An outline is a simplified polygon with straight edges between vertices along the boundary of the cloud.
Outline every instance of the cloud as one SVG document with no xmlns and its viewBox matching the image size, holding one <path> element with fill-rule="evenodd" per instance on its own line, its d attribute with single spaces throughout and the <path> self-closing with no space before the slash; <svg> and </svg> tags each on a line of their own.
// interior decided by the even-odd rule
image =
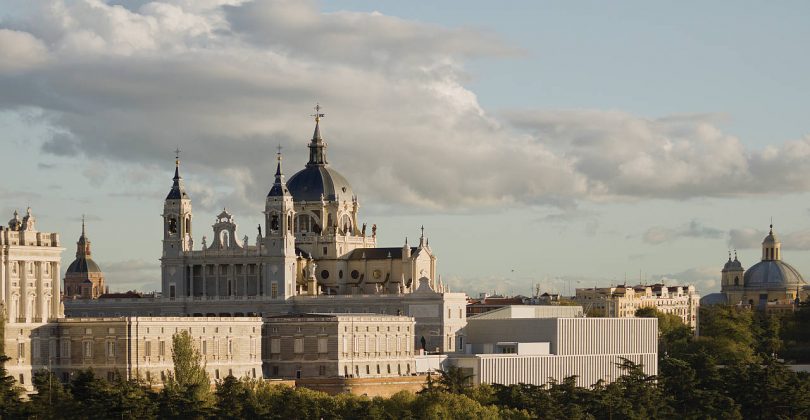
<svg viewBox="0 0 810 420">
<path fill-rule="evenodd" d="M 643 118 L 619 111 L 579 110 L 535 111 L 523 110 L 506 113 L 507 118 L 515 125 L 530 131 L 538 142 L 544 142 L 555 153 L 570 157 L 574 169 L 587 180 L 587 193 L 593 199 L 604 199 L 620 197 L 643 198 L 737 197 L 749 195 L 807 191 L 810 187 L 810 168 L 810 141 L 810 136 L 761 150 L 747 150 L 736 137 L 723 133 L 716 125 L 716 117 L 711 115 L 672 116 L 654 119 Z"/>
<path fill-rule="evenodd" d="M 148 262 L 144 260 L 135 259 L 113 262 L 101 268 L 105 274 L 105 280 L 111 292 L 134 290 L 150 290 L 154 288 L 155 284 L 159 284 L 160 272 L 160 267 L 158 262 Z"/>
<path fill-rule="evenodd" d="M 687 285 L 691 284 L 695 286 L 698 292 L 703 295 L 719 290 L 720 268 L 716 267 L 700 267 L 696 268 L 691 268 L 677 273 L 663 274 L 657 274 L 650 277 L 655 278 L 668 285 Z"/>
<path fill-rule="evenodd" d="M 48 59 L 48 50 L 44 43 L 31 34 L 26 32 L 0 28 L 0 57 L 4 57 L 0 62 L 0 75 L 9 74 L 14 74 L 34 69 L 43 65 Z"/>
<path fill-rule="evenodd" d="M 761 248 L 764 239 L 768 233 L 768 231 L 751 228 L 743 228 L 741 229 L 733 229 L 729 231 L 729 246 L 735 249 L 756 249 Z M 810 229 L 782 234 L 776 231 L 776 237 L 782 244 L 782 250 L 802 250 L 800 251 L 810 250 Z"/>
<path fill-rule="evenodd" d="M 803 191 L 810 187 L 810 137 L 760 151 L 746 150 L 738 139 L 722 132 L 710 116 L 673 116 L 650 120 L 618 111 L 586 110 L 558 111 L 522 110 L 496 116 L 481 107 L 474 92 L 466 88 L 465 59 L 520 53 L 493 34 L 476 28 L 448 28 L 375 13 L 320 12 L 318 3 L 307 1 L 120 1 L 110 5 L 99 0 L 40 1 L 29 14 L 0 22 L 3 36 L 28 43 L 18 55 L 35 57 L 9 71 L 0 71 L 0 110 L 29 114 L 33 121 L 48 128 L 52 136 L 41 143 L 42 152 L 62 156 L 83 155 L 114 167 L 122 163 L 164 169 L 167 186 L 172 175 L 172 150 L 179 145 L 183 151 L 183 172 L 196 208 L 218 208 L 226 205 L 238 213 L 259 211 L 272 181 L 274 146 L 284 144 L 287 176 L 303 167 L 312 122 L 306 115 L 317 100 L 328 114 L 321 128 L 329 144 L 328 158 L 353 184 L 362 201 L 425 211 L 488 211 L 506 206 L 547 205 L 567 210 L 582 201 L 723 196 Z M 103 164 L 85 173 L 96 185 L 105 183 Z M 148 180 L 133 173 L 132 189 Z M 599 222 L 590 222 L 585 231 L 595 234 Z"/>
<path fill-rule="evenodd" d="M 651 227 L 643 234 L 642 239 L 645 243 L 656 245 L 682 238 L 709 238 L 714 239 L 721 238 L 725 235 L 724 231 L 715 228 L 704 226 L 699 220 L 694 219 L 685 225 L 677 228 L 669 228 L 658 226 Z"/>
</svg>

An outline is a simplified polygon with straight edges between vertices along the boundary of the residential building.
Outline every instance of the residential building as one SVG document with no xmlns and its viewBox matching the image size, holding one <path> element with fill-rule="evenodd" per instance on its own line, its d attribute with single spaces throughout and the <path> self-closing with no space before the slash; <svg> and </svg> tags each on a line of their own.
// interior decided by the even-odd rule
<svg viewBox="0 0 810 420">
<path fill-rule="evenodd" d="M 637 309 L 651 307 L 661 312 L 679 316 L 686 325 L 696 329 L 698 321 L 698 311 L 700 304 L 700 297 L 693 285 L 679 286 L 669 286 L 662 284 L 647 285 L 583 288 L 577 288 L 573 301 L 583 306 L 587 314 L 609 317 L 634 317 Z"/>
</svg>

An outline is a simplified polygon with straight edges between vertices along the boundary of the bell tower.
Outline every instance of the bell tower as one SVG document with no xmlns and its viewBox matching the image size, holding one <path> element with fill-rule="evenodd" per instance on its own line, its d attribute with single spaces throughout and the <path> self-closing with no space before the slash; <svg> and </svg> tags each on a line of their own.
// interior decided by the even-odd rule
<svg viewBox="0 0 810 420">
<path fill-rule="evenodd" d="M 263 240 L 262 252 L 263 267 L 262 272 L 264 295 L 274 299 L 285 299 L 295 295 L 296 277 L 295 235 L 293 229 L 293 222 L 295 215 L 293 198 L 287 187 L 281 164 L 282 160 L 280 145 L 277 155 L 277 169 L 275 175 L 275 181 L 266 198 L 265 215 L 265 230 L 266 234 Z"/>
<path fill-rule="evenodd" d="M 186 295 L 188 277 L 183 264 L 184 253 L 191 251 L 192 247 L 191 225 L 192 221 L 192 207 L 190 198 L 186 192 L 183 179 L 179 174 L 179 155 L 179 148 L 176 152 L 176 167 L 172 186 L 164 202 L 163 217 L 163 250 L 161 259 L 162 277 L 162 288 L 164 296 L 174 298 Z"/>
</svg>

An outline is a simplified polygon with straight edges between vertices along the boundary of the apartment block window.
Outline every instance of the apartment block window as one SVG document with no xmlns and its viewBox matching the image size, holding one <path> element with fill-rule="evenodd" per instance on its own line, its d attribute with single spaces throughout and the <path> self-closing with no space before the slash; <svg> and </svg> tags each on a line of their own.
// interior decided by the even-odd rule
<svg viewBox="0 0 810 420">
<path fill-rule="evenodd" d="M 144 350 L 144 355 L 147 357 L 151 357 L 151 342 L 146 340 Z"/>
<path fill-rule="evenodd" d="M 220 378 L 220 374 L 219 369 L 215 369 L 215 379 L 219 380 Z"/>
<path fill-rule="evenodd" d="M 83 357 L 88 358 L 92 357 L 92 342 L 90 341 L 87 341 L 83 342 Z"/>
<path fill-rule="evenodd" d="M 202 355 L 207 355 L 208 351 L 208 347 L 207 340 L 202 340 Z"/>
<path fill-rule="evenodd" d="M 272 354 L 276 354 L 280 353 L 280 339 L 278 338 L 272 338 L 271 341 L 270 349 Z"/>
<path fill-rule="evenodd" d="M 327 343 L 328 345 L 327 337 L 319 337 L 318 340 L 318 353 L 327 353 Z"/>
<path fill-rule="evenodd" d="M 326 374 L 326 367 L 322 365 L 320 366 L 319 367 L 319 376 L 325 376 Z"/>
<path fill-rule="evenodd" d="M 272 370 L 272 376 L 276 377 L 279 376 L 279 366 L 272 366 L 271 372 Z"/>
<path fill-rule="evenodd" d="M 278 286 L 277 282 L 272 282 L 271 285 L 271 297 L 272 299 L 276 299 L 278 296 Z"/>
<path fill-rule="evenodd" d="M 115 380 L 115 373 L 111 371 L 109 372 L 107 372 L 107 380 L 111 382 Z"/>
<path fill-rule="evenodd" d="M 233 353 L 233 341 L 230 339 L 229 338 L 227 345 L 227 354 L 230 355 Z"/>
<path fill-rule="evenodd" d="M 294 347 L 294 352 L 297 353 L 303 353 L 303 346 L 304 348 L 303 338 L 295 338 Z"/>
<path fill-rule="evenodd" d="M 18 343 L 18 358 L 23 359 L 25 356 L 25 343 Z"/>
<path fill-rule="evenodd" d="M 115 357 L 115 347 L 116 349 L 115 342 L 113 341 L 108 341 L 107 344 L 106 349 L 107 347 L 107 357 Z"/>
<path fill-rule="evenodd" d="M 158 355 L 161 356 L 165 356 L 165 341 L 160 341 L 159 344 Z"/>
</svg>

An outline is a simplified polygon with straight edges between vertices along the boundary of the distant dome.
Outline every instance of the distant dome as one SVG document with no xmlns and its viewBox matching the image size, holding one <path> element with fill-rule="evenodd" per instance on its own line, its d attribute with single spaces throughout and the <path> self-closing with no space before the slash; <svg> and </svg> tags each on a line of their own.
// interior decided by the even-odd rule
<svg viewBox="0 0 810 420">
<path fill-rule="evenodd" d="M 101 271 L 97 264 L 90 258 L 77 258 L 71 263 L 67 269 L 66 274 L 74 274 L 97 273 L 101 273 Z"/>
<path fill-rule="evenodd" d="M 744 286 L 747 288 L 766 288 L 770 287 L 789 288 L 805 285 L 806 283 L 801 275 L 795 268 L 781 260 L 763 260 L 748 269 L 744 275 Z"/>
<path fill-rule="evenodd" d="M 325 200 L 330 201 L 340 201 L 344 200 L 351 201 L 353 197 L 353 192 L 351 187 L 347 180 L 339 173 L 333 169 L 323 165 L 308 165 L 306 168 L 293 175 L 287 183 L 287 186 L 295 201 L 320 201 L 322 195 Z"/>
<path fill-rule="evenodd" d="M 700 305 L 703 306 L 723 304 L 728 304 L 728 300 L 726 294 L 722 293 L 712 293 L 707 295 L 700 299 Z"/>
</svg>

